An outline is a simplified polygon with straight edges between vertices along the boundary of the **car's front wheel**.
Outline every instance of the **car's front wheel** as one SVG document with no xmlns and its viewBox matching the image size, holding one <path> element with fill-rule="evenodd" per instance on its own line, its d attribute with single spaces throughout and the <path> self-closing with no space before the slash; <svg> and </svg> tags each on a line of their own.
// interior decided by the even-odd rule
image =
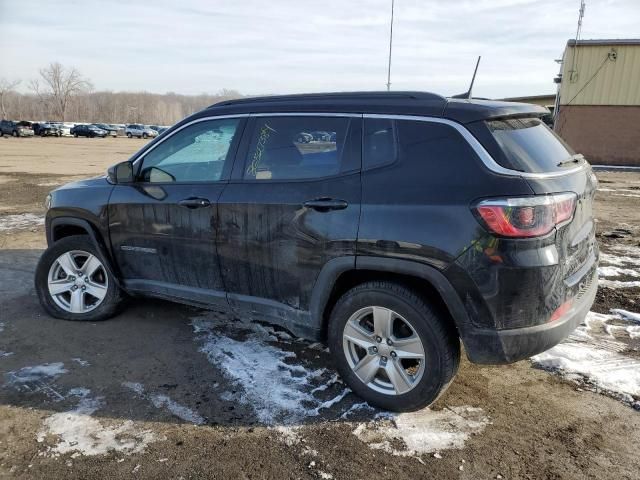
<svg viewBox="0 0 640 480">
<path fill-rule="evenodd" d="M 331 313 L 328 336 L 329 347 L 336 361 L 339 373 L 352 390 L 372 405 L 392 411 L 412 411 L 431 405 L 448 386 L 457 371 L 460 355 L 459 339 L 445 317 L 432 305 L 411 289 L 401 284 L 383 281 L 375 281 L 362 284 L 350 290 L 339 299 Z"/>
<path fill-rule="evenodd" d="M 40 259 L 36 269 L 35 286 L 41 305 L 47 313 L 54 317 L 69 320 L 97 321 L 109 318 L 117 312 L 123 301 L 123 294 L 99 253 L 88 236 L 72 236 L 63 238 L 52 245 L 46 250 Z"/>
</svg>

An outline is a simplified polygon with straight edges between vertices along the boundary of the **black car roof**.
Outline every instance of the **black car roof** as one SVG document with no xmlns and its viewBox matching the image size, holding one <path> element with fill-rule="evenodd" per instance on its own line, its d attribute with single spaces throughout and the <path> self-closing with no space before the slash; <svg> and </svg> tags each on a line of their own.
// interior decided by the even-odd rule
<svg viewBox="0 0 640 480">
<path fill-rule="evenodd" d="M 478 99 L 467 99 L 447 98 L 437 94 L 425 92 L 402 91 L 404 92 L 350 92 L 302 94 L 245 98 L 225 101 L 212 105 L 197 115 L 216 115 L 279 112 L 294 112 L 361 113 L 399 115 L 416 115 L 447 118 L 462 123 L 466 123 L 489 118 L 522 115 L 542 115 L 549 112 L 546 108 L 531 104 Z"/>
</svg>

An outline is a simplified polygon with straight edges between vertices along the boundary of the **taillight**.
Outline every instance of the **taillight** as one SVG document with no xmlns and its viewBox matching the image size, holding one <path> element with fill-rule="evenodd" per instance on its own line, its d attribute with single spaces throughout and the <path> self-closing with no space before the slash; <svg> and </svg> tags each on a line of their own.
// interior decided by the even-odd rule
<svg viewBox="0 0 640 480">
<path fill-rule="evenodd" d="M 552 195 L 506 198 L 500 198 L 484 200 L 478 203 L 474 208 L 484 224 L 490 231 L 500 236 L 516 238 L 526 238 L 546 235 L 556 227 L 571 220 L 575 210 L 577 196 L 573 193 L 550 194 Z"/>
</svg>

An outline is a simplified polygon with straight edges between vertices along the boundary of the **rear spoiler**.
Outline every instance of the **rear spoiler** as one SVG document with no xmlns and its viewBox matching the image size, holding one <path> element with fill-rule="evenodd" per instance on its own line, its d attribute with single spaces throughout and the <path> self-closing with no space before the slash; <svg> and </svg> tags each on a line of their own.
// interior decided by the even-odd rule
<svg viewBox="0 0 640 480">
<path fill-rule="evenodd" d="M 539 105 L 524 103 L 474 99 L 465 100 L 459 99 L 449 99 L 444 109 L 442 116 L 464 124 L 479 121 L 502 118 L 515 117 L 541 117 L 550 113 L 548 109 Z"/>
</svg>

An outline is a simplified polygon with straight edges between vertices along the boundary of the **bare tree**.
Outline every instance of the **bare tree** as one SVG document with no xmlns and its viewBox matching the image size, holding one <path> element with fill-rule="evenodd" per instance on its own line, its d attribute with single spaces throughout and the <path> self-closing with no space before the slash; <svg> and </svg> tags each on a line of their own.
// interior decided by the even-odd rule
<svg viewBox="0 0 640 480">
<path fill-rule="evenodd" d="M 75 68 L 71 67 L 67 68 L 58 62 L 54 62 L 39 71 L 42 80 L 42 84 L 37 80 L 32 81 L 30 85 L 32 89 L 40 99 L 51 106 L 55 114 L 60 120 L 65 121 L 65 117 L 70 100 L 75 96 L 81 93 L 91 90 L 92 86 L 89 80 L 85 79 Z"/>
<path fill-rule="evenodd" d="M 13 91 L 16 86 L 20 83 L 20 80 L 10 81 L 4 78 L 0 78 L 0 108 L 2 115 L 2 119 L 6 119 L 7 115 L 5 103 L 6 96 L 8 93 Z"/>
</svg>

